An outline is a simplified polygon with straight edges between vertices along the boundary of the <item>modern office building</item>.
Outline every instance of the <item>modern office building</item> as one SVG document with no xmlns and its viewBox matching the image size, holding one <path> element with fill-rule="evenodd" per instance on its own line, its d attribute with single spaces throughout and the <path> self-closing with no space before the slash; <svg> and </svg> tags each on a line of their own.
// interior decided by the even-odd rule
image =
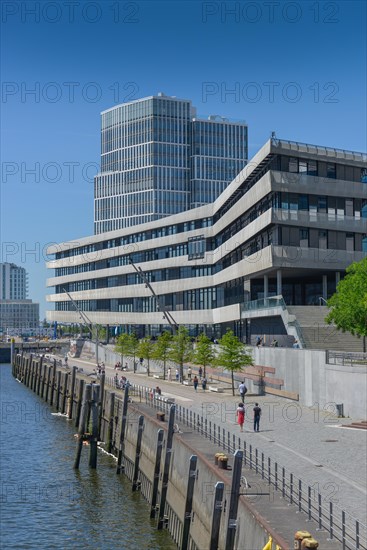
<svg viewBox="0 0 367 550">
<path fill-rule="evenodd" d="M 27 298 L 28 290 L 28 280 L 25 268 L 16 265 L 12 263 L 0 263 L 0 300 L 24 300 Z"/>
<path fill-rule="evenodd" d="M 246 164 L 248 155 L 247 126 L 244 122 L 231 122 L 223 117 L 212 115 L 206 120 L 197 118 L 195 109 L 189 100 L 184 100 L 160 94 L 119 105 L 102 112 L 101 149 L 101 171 L 95 178 L 94 221 L 95 234 L 137 225 L 160 219 L 214 201 Z"/>
<path fill-rule="evenodd" d="M 277 333 L 300 338 L 291 308 L 317 307 L 332 295 L 347 266 L 367 255 L 367 203 L 366 154 L 298 143 L 271 138 L 213 203 L 134 227 L 92 236 L 51 247 L 47 254 L 55 253 L 55 259 L 46 265 L 56 273 L 47 282 L 55 290 L 47 299 L 56 309 L 46 313 L 49 321 L 78 322 L 79 316 L 65 291 L 69 292 L 73 299 L 92 321 L 103 325 L 133 327 L 141 334 L 157 334 L 167 325 L 163 311 L 168 310 L 178 324 L 187 325 L 193 335 L 203 330 L 217 338 L 229 327 L 248 342 L 256 334 Z M 158 298 L 154 296 L 135 270 L 134 265 L 142 269 Z"/>
</svg>

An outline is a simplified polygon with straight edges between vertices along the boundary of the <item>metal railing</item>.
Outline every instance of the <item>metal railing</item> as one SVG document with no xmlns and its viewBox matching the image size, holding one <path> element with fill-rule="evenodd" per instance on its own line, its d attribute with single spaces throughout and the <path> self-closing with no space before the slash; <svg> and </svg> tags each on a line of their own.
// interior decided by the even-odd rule
<svg viewBox="0 0 367 550">
<path fill-rule="evenodd" d="M 351 352 L 342 352 L 326 350 L 326 363 L 331 365 L 354 366 L 363 365 L 367 366 L 367 353 Z"/>
<path fill-rule="evenodd" d="M 310 486 L 280 464 L 264 454 L 260 449 L 246 442 L 244 438 L 238 436 L 204 416 L 180 405 L 176 405 L 176 430 L 181 431 L 180 428 L 184 426 L 188 427 L 229 453 L 233 453 L 238 449 L 243 450 L 243 467 L 252 470 L 277 491 L 282 498 L 287 499 L 290 505 L 294 505 L 299 511 L 307 514 L 308 521 L 314 520 L 318 525 L 317 529 L 327 531 L 329 539 L 339 541 L 343 546 L 343 550 L 367 550 L 367 526 L 337 505 L 333 500 L 329 500 L 318 491 L 315 485 Z M 148 405 L 157 410 L 169 414 L 171 404 L 156 398 L 153 388 L 132 385 L 132 392 Z"/>
<path fill-rule="evenodd" d="M 259 300 L 255 300 L 243 303 L 242 306 L 242 311 L 252 311 L 261 309 L 265 309 L 281 307 L 284 311 L 286 309 L 286 305 L 284 300 L 282 296 L 277 296 L 273 297 L 265 298 Z"/>
</svg>

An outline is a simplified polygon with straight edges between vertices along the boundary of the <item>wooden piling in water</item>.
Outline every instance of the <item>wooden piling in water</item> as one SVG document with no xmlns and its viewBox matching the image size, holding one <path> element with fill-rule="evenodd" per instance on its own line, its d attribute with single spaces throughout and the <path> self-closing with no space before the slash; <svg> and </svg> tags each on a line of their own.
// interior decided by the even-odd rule
<svg viewBox="0 0 367 550">
<path fill-rule="evenodd" d="M 90 443 L 89 467 L 96 469 L 97 465 L 97 451 L 98 445 L 99 423 L 99 414 L 100 392 L 100 385 L 92 385 L 92 397 L 90 407 L 91 413 L 92 425 Z"/>
<path fill-rule="evenodd" d="M 61 370 L 57 371 L 57 380 L 56 399 L 56 410 L 59 410 L 60 402 L 61 383 Z"/>
<path fill-rule="evenodd" d="M 222 510 L 222 504 L 224 489 L 224 482 L 217 482 L 215 486 L 214 506 L 213 507 L 212 524 L 211 531 L 210 546 L 209 550 L 218 550 L 218 545 L 220 526 L 220 522 Z"/>
<path fill-rule="evenodd" d="M 75 426 L 77 427 L 79 426 L 82 404 L 85 381 L 81 379 L 79 381 L 79 387 L 77 404 L 76 409 Z"/>
<path fill-rule="evenodd" d="M 91 384 L 86 384 L 85 386 L 80 419 L 78 431 L 78 435 L 77 448 L 75 460 L 74 465 L 74 469 L 79 469 L 79 467 L 84 438 L 87 421 L 88 411 L 90 405 L 90 401 L 92 392 L 92 388 Z"/>
<path fill-rule="evenodd" d="M 44 397 L 44 393 L 46 378 L 46 369 L 47 371 L 46 363 L 43 359 L 43 357 L 41 358 L 42 362 L 42 382 L 40 391 L 40 395 L 43 399 Z"/>
<path fill-rule="evenodd" d="M 194 486 L 196 478 L 197 456 L 193 454 L 190 458 L 189 472 L 188 477 L 187 490 L 185 507 L 183 531 L 181 545 L 181 550 L 187 550 L 188 548 L 190 527 L 192 519 L 192 509 Z"/>
<path fill-rule="evenodd" d="M 45 399 L 46 403 L 48 402 L 48 398 L 50 389 L 51 371 L 51 366 L 47 365 L 45 365 L 45 368 L 47 368 L 47 375 L 46 388 Z"/>
<path fill-rule="evenodd" d="M 54 361 L 52 369 L 52 378 L 50 398 L 50 406 L 52 406 L 54 401 L 54 396 L 56 380 L 56 359 L 54 359 Z"/>
<path fill-rule="evenodd" d="M 136 446 L 135 458 L 133 478 L 132 487 L 132 491 L 136 491 L 138 487 L 139 462 L 140 460 L 141 446 L 142 434 L 144 427 L 144 416 L 140 414 L 138 424 L 138 430 Z"/>
<path fill-rule="evenodd" d="M 107 438 L 106 444 L 107 452 L 111 453 L 112 451 L 113 434 L 114 428 L 114 418 L 115 398 L 115 394 L 113 391 L 109 396 L 109 410 L 108 423 Z"/>
<path fill-rule="evenodd" d="M 68 392 L 68 379 L 69 373 L 65 371 L 64 376 L 63 390 L 62 399 L 62 403 L 61 410 L 62 414 L 65 414 L 66 410 L 66 403 Z"/>
<path fill-rule="evenodd" d="M 161 457 L 163 445 L 163 439 L 164 433 L 163 429 L 159 429 L 157 435 L 157 443 L 155 464 L 152 491 L 151 510 L 150 514 L 150 518 L 155 518 L 156 514 L 156 509 L 158 492 L 158 488 L 160 472 Z"/>
<path fill-rule="evenodd" d="M 72 373 L 71 384 L 70 393 L 70 397 L 71 401 L 68 413 L 68 418 L 72 420 L 73 412 L 74 399 L 75 389 L 76 377 L 77 367 L 73 365 Z"/>
<path fill-rule="evenodd" d="M 116 474 L 120 474 L 124 471 L 124 467 L 122 464 L 124 452 L 124 444 L 127 415 L 128 400 L 129 392 L 129 386 L 126 384 L 124 392 L 124 397 L 122 415 L 120 435 L 118 450 L 118 456 Z"/>
<path fill-rule="evenodd" d="M 164 515 L 166 500 L 168 485 L 170 463 L 171 459 L 174 422 L 176 405 L 171 405 L 170 412 L 168 430 L 166 448 L 164 468 L 162 481 L 161 494 L 158 523 L 157 528 L 159 530 L 163 529 L 164 519 Z"/>
<path fill-rule="evenodd" d="M 38 397 L 40 395 L 42 376 L 42 371 L 43 361 L 43 357 L 41 356 L 39 361 L 38 368 L 38 373 L 37 392 Z"/>
<path fill-rule="evenodd" d="M 38 362 L 34 359 L 32 357 L 32 388 L 34 393 L 36 393 L 37 385 L 37 374 Z"/>
<path fill-rule="evenodd" d="M 102 373 L 100 383 L 100 400 L 98 406 L 99 415 L 98 426 L 98 436 L 99 440 L 101 440 L 101 436 L 102 420 L 104 414 L 105 388 L 105 373 Z"/>
</svg>

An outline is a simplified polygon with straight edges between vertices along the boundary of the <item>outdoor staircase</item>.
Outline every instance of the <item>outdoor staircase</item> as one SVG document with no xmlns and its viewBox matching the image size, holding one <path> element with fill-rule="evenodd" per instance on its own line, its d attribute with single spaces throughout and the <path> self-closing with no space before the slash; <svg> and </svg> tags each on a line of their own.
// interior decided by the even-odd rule
<svg viewBox="0 0 367 550">
<path fill-rule="evenodd" d="M 363 339 L 352 335 L 348 332 L 339 331 L 334 325 L 326 325 L 325 318 L 329 310 L 326 306 L 287 306 L 287 309 L 290 314 L 295 316 L 300 327 L 304 343 L 305 349 L 325 349 L 338 351 L 355 352 L 363 352 Z"/>
<path fill-rule="evenodd" d="M 346 428 L 351 428 L 367 430 L 367 421 L 362 421 L 358 422 L 354 422 L 350 424 L 346 425 L 341 425 Z"/>
</svg>

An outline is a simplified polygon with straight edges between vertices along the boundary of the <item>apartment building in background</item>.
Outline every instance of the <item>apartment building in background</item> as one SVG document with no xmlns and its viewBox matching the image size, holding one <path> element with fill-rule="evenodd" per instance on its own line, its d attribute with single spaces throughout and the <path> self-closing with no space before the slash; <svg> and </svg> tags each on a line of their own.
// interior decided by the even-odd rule
<svg viewBox="0 0 367 550">
<path fill-rule="evenodd" d="M 28 275 L 25 269 L 12 263 L 0 263 L 0 331 L 4 332 L 8 329 L 29 328 L 37 328 L 39 325 L 39 304 L 27 299 L 28 295 Z"/>
</svg>

